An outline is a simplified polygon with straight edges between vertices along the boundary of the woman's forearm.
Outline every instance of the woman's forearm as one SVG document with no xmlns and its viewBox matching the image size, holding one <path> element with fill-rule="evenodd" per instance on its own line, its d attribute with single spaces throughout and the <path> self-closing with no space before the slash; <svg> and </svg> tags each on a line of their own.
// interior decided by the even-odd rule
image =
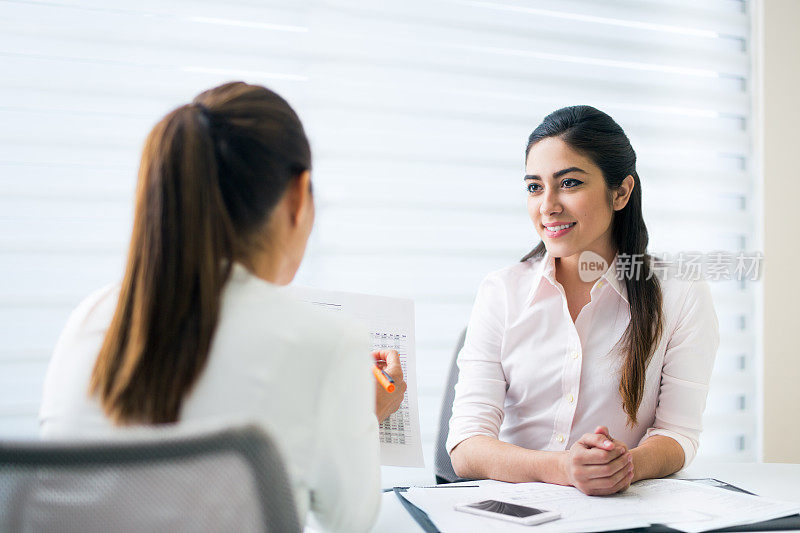
<svg viewBox="0 0 800 533">
<path fill-rule="evenodd" d="M 487 436 L 475 436 L 463 441 L 454 448 L 451 454 L 452 463 L 456 474 L 463 478 L 484 479 L 492 479 L 509 482 L 525 482 L 538 481 L 566 485 L 572 484 L 565 469 L 564 456 L 569 452 L 558 452 L 531 450 L 497 440 Z M 639 446 L 630 450 L 633 457 L 634 473 L 632 481 L 665 477 L 680 470 L 684 463 L 684 453 L 682 448 L 675 440 L 665 436 L 657 435 L 647 439 Z"/>
<path fill-rule="evenodd" d="M 463 441 L 454 448 L 451 454 L 451 460 L 456 474 L 463 478 L 482 479 L 492 479 L 509 482 L 527 482 L 538 481 L 566 485 L 570 485 L 562 464 L 563 452 L 530 450 L 486 436 L 474 436 Z"/>
<path fill-rule="evenodd" d="M 682 468 L 684 463 L 684 452 L 682 447 L 672 438 L 660 435 L 656 435 L 647 439 L 639 446 L 632 449 L 634 471 L 633 482 L 644 479 L 649 479 L 665 477 L 676 472 Z"/>
</svg>

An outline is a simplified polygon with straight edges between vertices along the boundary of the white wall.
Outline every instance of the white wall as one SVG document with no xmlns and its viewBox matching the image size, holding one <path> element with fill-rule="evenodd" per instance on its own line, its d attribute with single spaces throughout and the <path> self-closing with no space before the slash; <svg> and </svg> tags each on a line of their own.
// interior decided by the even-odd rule
<svg viewBox="0 0 800 533">
<path fill-rule="evenodd" d="M 800 240 L 797 229 L 800 224 L 800 171 L 798 167 L 798 127 L 800 123 L 800 110 L 798 99 L 800 92 L 800 30 L 800 0 L 762 0 L 757 3 L 756 30 L 760 40 L 757 57 L 760 82 L 757 105 L 763 134 L 761 138 L 761 169 L 763 173 L 764 253 L 763 406 L 763 460 L 770 462 L 800 462 L 800 416 L 797 409 L 800 404 L 800 321 L 797 312 L 800 290 L 798 275 L 800 264 Z"/>
</svg>

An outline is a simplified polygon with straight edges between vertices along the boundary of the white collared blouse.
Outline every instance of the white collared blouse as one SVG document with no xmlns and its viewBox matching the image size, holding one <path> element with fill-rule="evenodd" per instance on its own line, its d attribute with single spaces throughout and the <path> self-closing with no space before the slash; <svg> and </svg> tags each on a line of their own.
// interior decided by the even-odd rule
<svg viewBox="0 0 800 533">
<path fill-rule="evenodd" d="M 180 425 L 243 420 L 256 421 L 266 429 L 280 449 L 288 471 L 300 519 L 328 531 L 354 532 L 370 530 L 380 505 L 379 443 L 377 421 L 374 414 L 374 379 L 369 369 L 372 362 L 368 332 L 362 325 L 291 298 L 278 287 L 258 278 L 237 262 L 223 292 L 218 321 L 205 369 L 184 401 L 180 416 Z M 44 384 L 40 418 L 41 433 L 44 439 L 83 438 L 119 431 L 104 414 L 97 397 L 88 395 L 90 375 L 118 301 L 119 284 L 94 292 L 73 311 L 55 349 Z"/>
<path fill-rule="evenodd" d="M 623 357 L 619 343 L 631 318 L 624 281 L 617 280 L 617 269 L 613 264 L 591 289 L 591 300 L 572 321 L 563 287 L 555 278 L 555 259 L 547 255 L 490 273 L 479 286 L 464 345 L 458 357 L 459 375 L 446 447 L 450 451 L 465 439 L 481 434 L 529 449 L 554 451 L 565 450 L 599 425 L 608 426 L 611 435 L 631 448 L 653 435 L 671 436 L 684 450 L 684 467 L 696 456 L 709 382 L 719 341 L 718 323 L 708 284 L 704 281 L 685 281 L 669 275 L 659 276 L 663 297 L 663 334 L 646 371 L 644 392 L 637 416 L 638 424 L 630 428 L 618 388 Z"/>
</svg>

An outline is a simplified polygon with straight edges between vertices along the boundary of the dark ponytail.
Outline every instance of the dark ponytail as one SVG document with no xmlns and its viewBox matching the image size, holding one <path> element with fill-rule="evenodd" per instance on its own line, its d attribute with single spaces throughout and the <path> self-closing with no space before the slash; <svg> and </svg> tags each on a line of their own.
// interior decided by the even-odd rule
<svg viewBox="0 0 800 533">
<path fill-rule="evenodd" d="M 544 138 L 558 137 L 572 148 L 589 158 L 601 169 L 607 187 L 612 190 L 618 188 L 629 174 L 634 180 L 634 187 L 626 207 L 614 213 L 612 236 L 618 255 L 642 258 L 641 271 L 622 272 L 630 308 L 630 322 L 620 342 L 625 358 L 621 372 L 619 390 L 630 426 L 637 424 L 637 412 L 643 396 L 646 369 L 662 334 L 663 327 L 662 294 L 658 278 L 652 274 L 652 258 L 647 254 L 648 232 L 643 218 L 641 184 L 636 168 L 636 155 L 624 131 L 610 116 L 590 106 L 573 106 L 560 109 L 548 115 L 530 135 L 526 149 L 526 158 L 532 146 Z M 546 251 L 545 242 L 541 242 L 521 260 L 543 256 Z"/>
<path fill-rule="evenodd" d="M 90 378 L 90 392 L 99 394 L 104 411 L 116 423 L 165 423 L 178 421 L 183 400 L 205 368 L 219 313 L 221 294 L 235 260 L 247 260 L 247 253 L 256 242 L 271 211 L 291 181 L 310 168 L 310 150 L 301 123 L 291 107 L 281 97 L 265 88 L 237 82 L 226 84 L 198 95 L 194 102 L 172 111 L 154 127 L 146 142 L 140 167 L 132 236 L 118 304 Z"/>
</svg>

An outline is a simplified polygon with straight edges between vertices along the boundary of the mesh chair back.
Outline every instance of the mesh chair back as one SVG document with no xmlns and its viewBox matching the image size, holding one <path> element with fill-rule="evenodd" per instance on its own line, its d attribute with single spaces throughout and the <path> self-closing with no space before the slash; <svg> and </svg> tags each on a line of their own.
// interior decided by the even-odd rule
<svg viewBox="0 0 800 533">
<path fill-rule="evenodd" d="M 449 421 L 452 415 L 452 409 L 455 393 L 454 387 L 458 380 L 459 370 L 457 364 L 457 357 L 465 342 L 466 328 L 460 335 L 452 358 L 446 386 L 441 406 L 438 432 L 437 435 L 435 453 L 434 459 L 436 480 L 437 483 L 447 483 L 458 481 L 459 478 L 454 471 L 450 458 L 445 445 L 449 430 Z"/>
<path fill-rule="evenodd" d="M 99 441 L 0 443 L 0 532 L 47 532 L 168 531 L 172 533 L 195 531 L 295 532 L 300 530 L 292 492 L 281 458 L 273 441 L 254 424 L 188 436 L 157 430 L 147 436 Z"/>
</svg>

